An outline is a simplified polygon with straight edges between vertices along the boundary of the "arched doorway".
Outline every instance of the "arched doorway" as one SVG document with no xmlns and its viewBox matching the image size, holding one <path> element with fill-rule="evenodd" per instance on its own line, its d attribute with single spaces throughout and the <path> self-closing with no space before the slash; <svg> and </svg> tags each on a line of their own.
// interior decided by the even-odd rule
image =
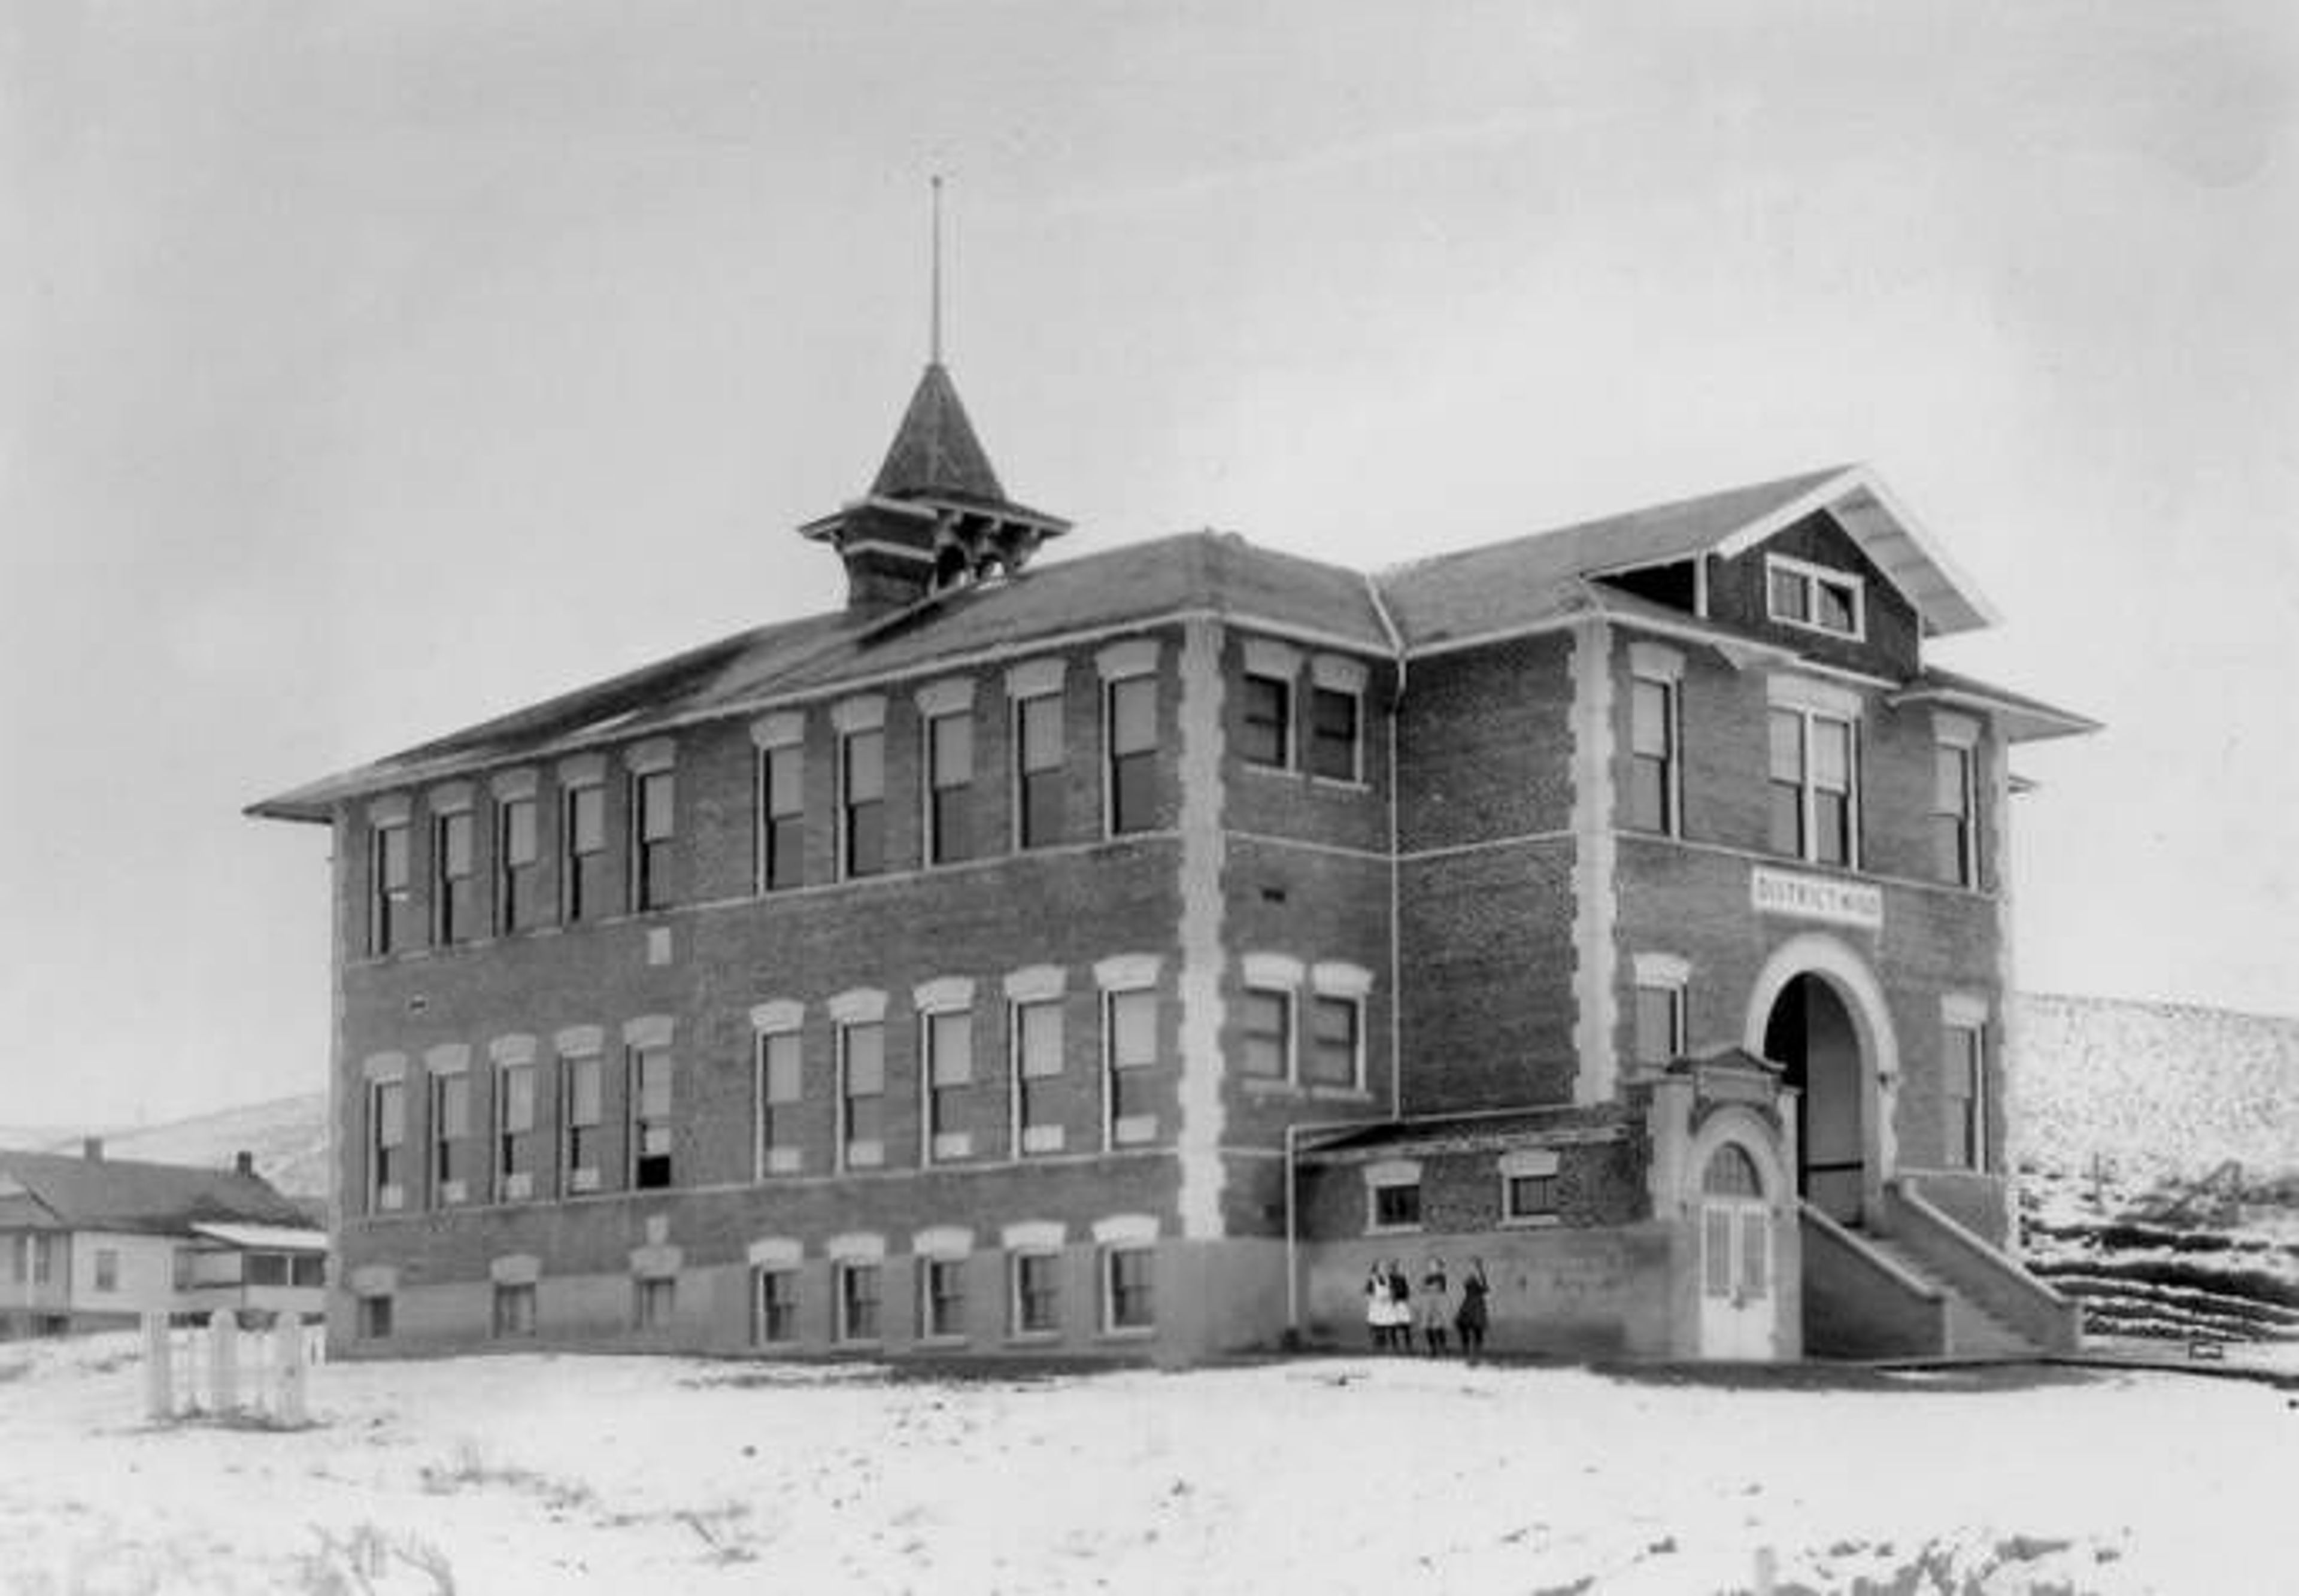
<svg viewBox="0 0 2299 1596">
<path fill-rule="evenodd" d="M 1850 1010 L 1830 983 L 1809 971 L 1791 978 L 1776 998 L 1766 1023 L 1763 1053 L 1784 1067 L 1785 1084 L 1800 1092 L 1802 1107 L 1797 1177 L 1798 1193 L 1832 1218 L 1849 1225 L 1859 1220 L 1866 1182 L 1866 1136 L 1861 1035 Z"/>
<path fill-rule="evenodd" d="M 1766 1359 L 1775 1356 L 1777 1315 L 1772 1239 L 1772 1213 L 1764 1179 L 1749 1150 L 1736 1140 L 1717 1143 L 1700 1170 L 1699 1222 L 1701 1284 L 1699 1335 L 1702 1356 L 1715 1359 Z"/>
</svg>

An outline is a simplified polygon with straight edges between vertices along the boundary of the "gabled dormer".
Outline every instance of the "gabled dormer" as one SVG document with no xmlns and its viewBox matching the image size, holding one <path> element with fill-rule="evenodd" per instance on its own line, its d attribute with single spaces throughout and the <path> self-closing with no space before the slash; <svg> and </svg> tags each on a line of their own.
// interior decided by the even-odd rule
<svg viewBox="0 0 2299 1596">
<path fill-rule="evenodd" d="M 1046 540 L 1067 531 L 1071 523 L 1008 499 L 944 366 L 937 360 L 927 364 L 867 495 L 800 528 L 801 535 L 835 548 L 849 572 L 848 610 L 878 614 L 903 608 L 935 593 L 1019 570 Z"/>
</svg>

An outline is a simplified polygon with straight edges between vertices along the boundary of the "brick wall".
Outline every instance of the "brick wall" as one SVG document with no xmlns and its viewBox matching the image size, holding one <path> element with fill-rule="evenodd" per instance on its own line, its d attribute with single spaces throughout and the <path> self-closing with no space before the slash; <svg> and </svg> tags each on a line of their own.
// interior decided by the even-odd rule
<svg viewBox="0 0 2299 1596">
<path fill-rule="evenodd" d="M 1570 639 L 1553 634 L 1418 661 L 1412 665 L 1398 713 L 1399 845 L 1406 853 L 1497 839 L 1563 831 L 1571 816 Z"/>
</svg>

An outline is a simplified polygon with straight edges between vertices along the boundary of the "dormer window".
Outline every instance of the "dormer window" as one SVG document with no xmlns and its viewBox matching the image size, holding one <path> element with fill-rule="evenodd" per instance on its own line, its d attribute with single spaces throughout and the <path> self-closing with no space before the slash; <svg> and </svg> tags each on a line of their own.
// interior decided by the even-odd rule
<svg viewBox="0 0 2299 1596">
<path fill-rule="evenodd" d="M 1779 555 L 1767 557 L 1767 610 L 1771 620 L 1855 640 L 1864 639 L 1864 596 L 1863 581 L 1855 576 Z"/>
</svg>

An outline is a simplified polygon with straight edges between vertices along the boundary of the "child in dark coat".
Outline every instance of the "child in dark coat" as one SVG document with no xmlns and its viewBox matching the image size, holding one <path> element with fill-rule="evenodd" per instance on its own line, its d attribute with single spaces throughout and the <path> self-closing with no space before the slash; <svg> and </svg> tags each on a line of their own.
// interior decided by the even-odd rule
<svg viewBox="0 0 2299 1596">
<path fill-rule="evenodd" d="M 1455 1317 L 1455 1327 L 1459 1335 L 1465 1358 L 1474 1359 L 1482 1352 L 1488 1322 L 1488 1296 L 1490 1289 L 1481 1259 L 1473 1259 L 1469 1273 L 1463 1282 L 1461 1301 Z"/>
</svg>

